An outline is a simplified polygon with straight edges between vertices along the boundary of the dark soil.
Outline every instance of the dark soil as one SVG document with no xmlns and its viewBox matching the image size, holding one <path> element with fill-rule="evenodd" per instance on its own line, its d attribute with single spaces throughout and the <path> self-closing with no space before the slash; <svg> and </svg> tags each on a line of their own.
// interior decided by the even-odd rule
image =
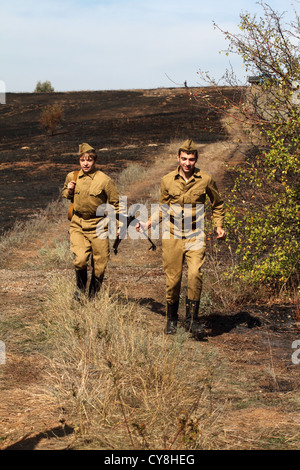
<svg viewBox="0 0 300 470">
<path fill-rule="evenodd" d="M 174 139 L 183 140 L 191 138 L 198 142 L 212 142 L 226 139 L 226 133 L 217 114 L 209 110 L 204 102 L 191 100 L 188 89 L 175 89 L 54 93 L 7 93 L 6 104 L 0 106 L 0 234 L 12 227 L 16 220 L 26 219 L 58 197 L 66 174 L 77 167 L 77 153 L 79 143 L 88 142 L 97 150 L 106 149 L 99 152 L 99 165 L 112 177 L 129 162 L 137 162 L 147 165 L 159 153 L 161 145 L 168 144 Z M 42 112 L 48 105 L 58 104 L 63 109 L 63 123 L 52 135 L 41 127 L 40 121 Z M 227 87 L 223 92 L 232 99 L 238 99 L 241 90 Z M 220 99 L 216 91 L 208 89 L 215 102 Z"/>
<path fill-rule="evenodd" d="M 0 107 L 0 227 L 2 234 L 20 220 L 27 220 L 58 198 L 66 173 L 77 167 L 77 144 L 86 141 L 98 150 L 98 166 L 113 178 L 129 163 L 136 162 L 150 168 L 152 162 L 171 141 L 191 138 L 200 144 L 206 145 L 231 140 L 218 115 L 210 112 L 204 103 L 191 101 L 188 89 L 171 89 L 35 94 L 7 94 L 7 104 Z M 285 304 L 273 301 L 262 305 L 257 302 L 227 311 L 217 311 L 205 316 L 208 333 L 207 341 L 202 343 L 191 340 L 190 348 L 215 348 L 230 365 L 230 373 L 237 382 L 241 372 L 257 377 L 257 382 L 249 381 L 249 394 L 224 417 L 224 431 L 228 436 L 228 448 L 234 448 L 236 438 L 246 448 L 296 448 L 299 435 L 299 366 L 291 363 L 292 343 L 299 336 L 297 308 L 292 302 Z M 48 272 L 26 267 L 26 262 L 35 260 L 40 240 L 32 240 L 31 244 L 15 251 L 4 269 L 0 270 L 1 331 L 0 339 L 7 341 L 7 363 L 0 367 L 1 389 L 0 420 L 0 448 L 9 450 L 54 449 L 68 448 L 72 442 L 73 429 L 53 403 L 40 405 L 37 392 L 43 387 L 44 365 L 41 358 L 37 361 L 29 334 L 27 341 L 18 342 L 18 332 L 30 327 L 30 320 L 38 316 L 42 297 L 47 287 Z M 131 245 L 130 241 L 123 241 L 117 256 L 112 256 L 104 281 L 128 297 L 139 302 L 157 330 L 162 332 L 165 322 L 165 283 L 159 241 L 157 252 L 149 252 L 147 242 Z M 65 112 L 62 126 L 52 136 L 42 129 L 39 120 L 42 111 L 48 104 L 59 103 Z M 237 99 L 242 90 L 229 88 L 221 91 Z M 224 391 L 224 401 L 235 402 L 234 392 Z M 219 93 L 215 90 L 206 89 L 217 103 Z M 184 306 L 180 306 L 180 320 L 184 319 Z M 213 155 L 207 166 L 220 161 L 213 162 Z M 252 399 L 252 406 L 245 406 Z"/>
</svg>

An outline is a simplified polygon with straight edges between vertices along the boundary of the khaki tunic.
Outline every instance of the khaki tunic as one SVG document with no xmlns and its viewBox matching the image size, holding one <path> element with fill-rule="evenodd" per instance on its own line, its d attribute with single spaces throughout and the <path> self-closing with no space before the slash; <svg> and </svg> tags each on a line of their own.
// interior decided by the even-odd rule
<svg viewBox="0 0 300 470">
<path fill-rule="evenodd" d="M 115 185 L 111 179 L 101 171 L 97 170 L 86 174 L 81 169 L 75 184 L 74 197 L 69 194 L 67 187 L 68 183 L 74 180 L 74 172 L 70 172 L 67 176 L 62 191 L 62 196 L 66 198 L 74 201 L 74 214 L 71 220 L 69 229 L 71 250 L 75 256 L 74 261 L 75 269 L 81 270 L 87 267 L 91 255 L 92 253 L 93 267 L 95 276 L 99 277 L 103 276 L 109 257 L 109 241 L 107 232 L 108 228 L 105 219 L 104 211 L 100 211 L 102 214 L 96 214 L 97 210 L 100 205 L 108 203 L 115 208 L 116 216 L 120 213 L 119 194 Z"/>
<path fill-rule="evenodd" d="M 164 225 L 165 212 L 162 207 L 176 207 L 182 209 L 178 217 L 178 212 L 170 210 L 167 219 L 167 223 L 162 231 L 162 243 L 163 265 L 166 276 L 166 299 L 168 303 L 174 303 L 178 301 L 180 292 L 183 264 L 185 260 L 188 267 L 188 278 L 187 282 L 188 292 L 188 298 L 192 300 L 200 300 L 202 285 L 202 274 L 201 269 L 205 259 L 204 210 L 204 205 L 208 196 L 211 202 L 213 219 L 215 227 L 222 227 L 224 220 L 224 203 L 219 193 L 215 182 L 209 174 L 197 168 L 191 178 L 186 182 L 179 172 L 180 167 L 163 177 L 161 185 L 160 210 L 150 218 L 152 226 L 162 221 Z M 191 232 L 184 227 L 185 208 L 188 207 L 192 219 Z"/>
</svg>

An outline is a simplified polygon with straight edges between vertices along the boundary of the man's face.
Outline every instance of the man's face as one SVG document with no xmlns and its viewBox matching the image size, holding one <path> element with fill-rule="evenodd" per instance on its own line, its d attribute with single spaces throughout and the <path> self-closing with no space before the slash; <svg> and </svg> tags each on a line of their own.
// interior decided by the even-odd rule
<svg viewBox="0 0 300 470">
<path fill-rule="evenodd" d="M 180 153 L 177 157 L 179 164 L 185 174 L 192 174 L 194 170 L 197 160 L 195 153 L 189 153 L 182 151 Z"/>
<path fill-rule="evenodd" d="M 96 160 L 94 156 L 88 153 L 84 153 L 86 154 L 81 155 L 79 160 L 81 168 L 82 169 L 84 173 L 88 173 L 94 170 L 96 162 Z"/>
</svg>

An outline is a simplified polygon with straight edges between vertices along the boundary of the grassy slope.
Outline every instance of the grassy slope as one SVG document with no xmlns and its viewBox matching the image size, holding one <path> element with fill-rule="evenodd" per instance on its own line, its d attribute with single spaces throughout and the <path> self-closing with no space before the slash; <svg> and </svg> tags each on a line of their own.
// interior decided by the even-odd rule
<svg viewBox="0 0 300 470">
<path fill-rule="evenodd" d="M 112 256 L 101 297 L 91 304 L 87 302 L 80 306 L 72 304 L 73 270 L 68 248 L 68 225 L 65 205 L 59 202 L 1 241 L 3 250 L 7 253 L 6 263 L 0 273 L 2 287 L 1 338 L 7 346 L 7 362 L 0 366 L 1 390 L 1 448 L 54 449 L 73 448 L 130 449 L 296 449 L 299 441 L 299 382 L 297 366 L 290 364 L 290 347 L 294 333 L 269 330 L 267 320 L 259 327 L 247 329 L 247 321 L 236 322 L 226 329 L 226 321 L 240 312 L 223 307 L 223 329 L 209 337 L 208 342 L 196 343 L 182 330 L 172 338 L 164 338 L 164 278 L 162 270 L 160 245 L 155 253 L 149 252 L 147 242 L 123 241 L 118 256 Z M 122 188 L 131 200 L 135 200 L 136 194 L 148 201 L 157 198 L 157 181 L 175 163 L 167 156 L 175 150 L 170 148 L 163 163 L 157 162 L 141 175 L 139 185 L 131 185 L 127 174 Z M 212 316 L 220 306 L 213 303 L 213 286 L 221 279 L 217 261 L 210 258 L 206 268 L 207 279 L 204 307 Z M 180 315 L 184 314 L 181 304 Z"/>
</svg>

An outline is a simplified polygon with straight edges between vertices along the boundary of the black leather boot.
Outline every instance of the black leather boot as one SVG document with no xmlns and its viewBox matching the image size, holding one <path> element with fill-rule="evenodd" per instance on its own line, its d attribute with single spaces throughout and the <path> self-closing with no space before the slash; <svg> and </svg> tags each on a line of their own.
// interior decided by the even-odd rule
<svg viewBox="0 0 300 470">
<path fill-rule="evenodd" d="M 165 334 L 175 334 L 177 330 L 178 314 L 179 301 L 175 303 L 167 303 L 167 325 L 165 330 Z"/>
<path fill-rule="evenodd" d="M 191 332 L 194 338 L 198 340 L 203 340 L 206 335 L 205 327 L 198 318 L 200 301 L 191 300 L 186 297 L 186 317 L 185 326 L 186 330 Z"/>
<path fill-rule="evenodd" d="M 74 293 L 74 300 L 79 301 L 80 301 L 85 292 L 87 281 L 87 268 L 85 268 L 81 270 L 75 270 L 76 276 L 76 290 Z"/>
<path fill-rule="evenodd" d="M 89 289 L 89 297 L 90 299 L 95 297 L 98 292 L 100 291 L 103 281 L 104 276 L 96 277 L 93 272 L 92 274 Z"/>
</svg>

